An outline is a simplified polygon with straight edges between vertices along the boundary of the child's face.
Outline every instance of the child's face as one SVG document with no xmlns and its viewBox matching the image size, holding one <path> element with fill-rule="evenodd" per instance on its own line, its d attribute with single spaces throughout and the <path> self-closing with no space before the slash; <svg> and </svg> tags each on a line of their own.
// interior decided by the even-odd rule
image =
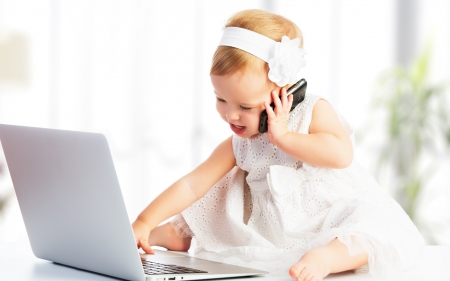
<svg viewBox="0 0 450 281">
<path fill-rule="evenodd" d="M 239 136 L 245 138 L 249 138 L 259 134 L 258 128 L 261 114 L 264 109 L 264 102 L 271 102 L 271 91 L 278 88 L 275 84 L 271 83 L 267 76 L 267 73 L 257 73 L 249 71 L 244 73 L 240 72 L 225 76 L 211 75 L 211 79 L 217 99 L 216 104 L 216 108 L 223 120 L 229 123 L 231 130 Z"/>
</svg>

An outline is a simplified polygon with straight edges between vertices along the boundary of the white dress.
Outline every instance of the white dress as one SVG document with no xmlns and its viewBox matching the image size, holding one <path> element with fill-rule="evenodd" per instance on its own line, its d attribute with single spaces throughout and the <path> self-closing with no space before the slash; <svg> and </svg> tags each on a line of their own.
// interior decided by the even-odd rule
<svg viewBox="0 0 450 281">
<path fill-rule="evenodd" d="M 370 263 L 356 272 L 368 272 L 375 277 L 383 277 L 408 268 L 414 263 L 424 243 L 422 237 L 413 223 L 397 202 L 381 191 L 375 180 L 360 166 L 355 162 L 345 169 L 335 169 L 315 167 L 297 160 L 270 143 L 266 134 L 262 134 L 250 139 L 242 138 L 235 135 L 232 141 L 237 165 L 212 188 L 207 194 L 184 211 L 172 221 L 173 225 L 185 235 L 193 236 L 192 250 L 199 257 L 257 268 L 269 271 L 273 274 L 288 274 L 288 270 L 307 251 L 327 244 L 337 238 L 349 248 L 350 255 L 368 253 Z M 308 135 L 314 105 L 320 97 L 307 95 L 304 101 L 288 115 L 288 130 Z"/>
</svg>

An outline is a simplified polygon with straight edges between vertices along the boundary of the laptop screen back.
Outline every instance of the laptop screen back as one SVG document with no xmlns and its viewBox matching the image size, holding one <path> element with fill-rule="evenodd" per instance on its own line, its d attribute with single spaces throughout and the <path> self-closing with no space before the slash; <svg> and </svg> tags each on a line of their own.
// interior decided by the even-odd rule
<svg viewBox="0 0 450 281">
<path fill-rule="evenodd" d="M 145 279 L 135 242 L 106 138 L 99 134 L 5 125 L 0 125 L 0 137 L 32 249 L 35 255 L 40 258 L 71 266 L 131 280 L 141 280 Z"/>
</svg>

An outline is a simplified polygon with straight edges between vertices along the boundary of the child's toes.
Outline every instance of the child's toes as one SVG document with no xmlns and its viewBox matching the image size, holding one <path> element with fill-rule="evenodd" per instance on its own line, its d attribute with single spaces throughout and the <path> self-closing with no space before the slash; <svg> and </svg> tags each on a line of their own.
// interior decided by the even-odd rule
<svg viewBox="0 0 450 281">
<path fill-rule="evenodd" d="M 313 278 L 313 276 L 309 270 L 305 267 L 300 273 L 297 278 L 298 281 L 308 281 Z"/>
<path fill-rule="evenodd" d="M 292 278 L 297 279 L 297 278 L 301 272 L 305 265 L 299 262 L 298 262 L 290 268 L 289 273 Z"/>
<path fill-rule="evenodd" d="M 297 278 L 298 281 L 309 281 L 312 277 L 311 273 L 306 271 L 307 270 L 303 270 Z"/>
<path fill-rule="evenodd" d="M 308 281 L 323 281 L 323 278 L 321 277 L 315 276 Z"/>
</svg>

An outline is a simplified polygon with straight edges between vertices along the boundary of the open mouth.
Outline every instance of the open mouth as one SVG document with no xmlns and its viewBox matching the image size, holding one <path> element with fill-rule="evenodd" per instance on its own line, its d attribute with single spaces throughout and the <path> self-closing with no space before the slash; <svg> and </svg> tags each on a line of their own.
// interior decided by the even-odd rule
<svg viewBox="0 0 450 281">
<path fill-rule="evenodd" d="M 234 133 L 239 134 L 243 134 L 245 132 L 246 128 L 246 126 L 238 126 L 231 123 L 229 123 L 230 125 L 230 127 Z"/>
</svg>

